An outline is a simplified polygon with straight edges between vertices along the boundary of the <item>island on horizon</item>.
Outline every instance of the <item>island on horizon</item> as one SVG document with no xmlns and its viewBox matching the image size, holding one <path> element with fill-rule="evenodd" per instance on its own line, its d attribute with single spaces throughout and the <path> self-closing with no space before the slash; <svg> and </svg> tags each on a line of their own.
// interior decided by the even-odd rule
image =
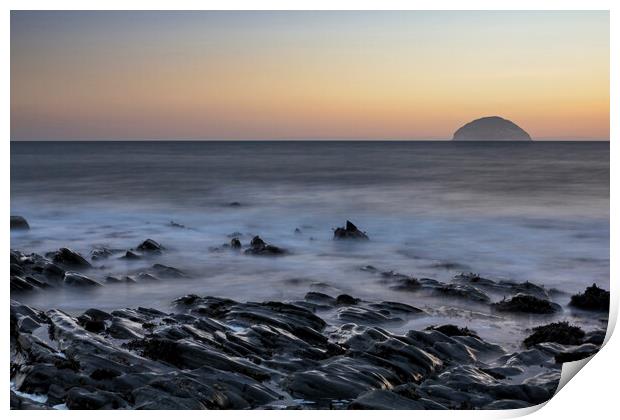
<svg viewBox="0 0 620 420">
<path fill-rule="evenodd" d="M 454 134 L 452 140 L 459 141 L 532 141 L 531 136 L 523 129 L 511 121 L 498 116 L 491 116 L 477 119 L 466 124 L 459 128 Z"/>
</svg>

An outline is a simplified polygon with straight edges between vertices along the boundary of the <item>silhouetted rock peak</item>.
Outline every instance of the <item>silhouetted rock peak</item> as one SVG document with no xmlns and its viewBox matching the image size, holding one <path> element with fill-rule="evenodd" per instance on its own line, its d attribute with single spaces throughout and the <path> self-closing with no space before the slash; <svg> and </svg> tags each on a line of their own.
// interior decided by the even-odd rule
<svg viewBox="0 0 620 420">
<path fill-rule="evenodd" d="M 453 136 L 453 140 L 474 141 L 530 141 L 532 140 L 529 134 L 511 121 L 505 119 L 497 116 L 485 117 L 469 122 L 457 130 Z"/>
</svg>

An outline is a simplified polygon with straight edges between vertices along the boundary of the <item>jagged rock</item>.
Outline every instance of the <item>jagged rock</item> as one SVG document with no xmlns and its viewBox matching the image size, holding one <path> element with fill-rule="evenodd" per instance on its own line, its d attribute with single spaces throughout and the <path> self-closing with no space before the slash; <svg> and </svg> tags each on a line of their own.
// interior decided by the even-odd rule
<svg viewBox="0 0 620 420">
<path fill-rule="evenodd" d="M 283 255 L 287 253 L 287 251 L 283 249 L 273 245 L 268 244 L 264 241 L 258 236 L 255 236 L 250 243 L 250 247 L 244 251 L 246 254 L 255 255 L 265 255 L 270 256 Z"/>
<path fill-rule="evenodd" d="M 120 257 L 121 259 L 132 260 L 138 260 L 142 258 L 141 256 L 135 253 L 130 250 L 127 250 L 125 254 L 121 257 Z"/>
<path fill-rule="evenodd" d="M 436 294 L 440 294 L 446 296 L 457 298 L 469 299 L 475 301 L 486 303 L 490 301 L 488 295 L 476 287 L 468 285 L 454 284 L 440 284 L 435 286 L 430 286 L 434 288 Z"/>
<path fill-rule="evenodd" d="M 392 282 L 394 283 L 390 287 L 391 289 L 405 291 L 416 291 L 420 289 L 421 285 L 420 281 L 416 278 L 402 275 L 402 277 L 393 277 Z"/>
<path fill-rule="evenodd" d="M 24 217 L 20 216 L 10 216 L 10 229 L 13 230 L 28 230 L 31 228 L 30 227 L 28 223 Z"/>
<path fill-rule="evenodd" d="M 63 281 L 64 284 L 70 286 L 83 287 L 102 286 L 102 284 L 88 277 L 76 272 L 66 272 Z"/>
<path fill-rule="evenodd" d="M 354 400 L 349 404 L 348 409 L 386 410 L 414 410 L 437 409 L 446 408 L 438 404 L 425 404 L 424 401 L 416 400 L 404 397 L 394 392 L 387 390 L 372 390 L 361 395 Z"/>
<path fill-rule="evenodd" d="M 342 294 L 336 297 L 336 304 L 339 305 L 356 305 L 362 300 L 358 299 L 346 294 Z"/>
<path fill-rule="evenodd" d="M 91 255 L 91 260 L 96 261 L 106 259 L 113 255 L 114 251 L 105 247 L 101 247 L 93 250 L 90 255 Z"/>
<path fill-rule="evenodd" d="M 426 328 L 426 330 L 431 330 L 438 331 L 450 337 L 459 336 L 467 336 L 479 338 L 479 337 L 475 331 L 473 331 L 466 327 L 462 328 L 455 325 L 449 324 L 438 326 L 431 326 Z"/>
<path fill-rule="evenodd" d="M 391 409 L 493 408 L 534 405 L 544 401 L 554 393 L 559 371 L 557 360 L 574 359 L 597 349 L 598 345 L 566 346 L 549 342 L 534 345 L 530 350 L 509 354 L 502 348 L 477 337 L 469 330 L 447 324 L 422 331 L 411 330 L 404 335 L 394 334 L 381 327 L 348 323 L 329 326 L 318 314 L 300 305 L 314 303 L 333 312 L 354 311 L 360 324 L 406 317 L 421 313 L 418 308 L 397 302 L 370 302 L 349 297 L 339 306 L 336 298 L 317 292 L 309 292 L 301 303 L 269 302 L 237 302 L 230 299 L 189 295 L 174 300 L 174 312 L 167 313 L 149 308 L 125 309 L 108 312 L 91 309 L 76 318 L 59 310 L 39 311 L 11 300 L 10 334 L 11 338 L 11 380 L 18 392 L 47 395 L 41 409 L 64 403 L 68 408 L 185 409 L 236 409 L 288 407 Z M 27 408 L 15 395 L 11 406 Z M 517 383 L 513 377 L 535 372 Z"/>
<path fill-rule="evenodd" d="M 365 232 L 360 231 L 353 223 L 348 220 L 347 219 L 345 227 L 339 227 L 334 230 L 334 239 L 340 240 L 343 239 L 368 240 L 369 239 Z"/>
<path fill-rule="evenodd" d="M 92 392 L 80 387 L 74 387 L 69 390 L 66 397 L 66 404 L 69 409 L 74 410 L 110 409 L 120 409 L 129 407 L 129 403 L 120 397 L 117 393 L 99 390 Z"/>
<path fill-rule="evenodd" d="M 230 246 L 233 249 L 241 249 L 242 247 L 242 245 L 239 239 L 235 237 L 231 239 Z"/>
<path fill-rule="evenodd" d="M 150 253 L 160 253 L 164 248 L 157 242 L 151 239 L 147 239 L 138 245 L 136 249 L 141 252 Z"/>
<path fill-rule="evenodd" d="M 509 281 L 501 281 L 497 282 L 474 273 L 462 273 L 454 277 L 456 281 L 468 283 L 482 289 L 506 295 L 527 294 L 542 299 L 549 299 L 549 292 L 543 287 L 527 281 L 521 283 Z"/>
<path fill-rule="evenodd" d="M 499 302 L 492 304 L 492 307 L 496 310 L 504 312 L 529 313 L 534 314 L 550 314 L 562 311 L 560 305 L 547 300 L 540 299 L 530 295 L 518 294 L 507 300 L 505 299 Z"/>
<path fill-rule="evenodd" d="M 89 309 L 76 319 L 78 322 L 85 330 L 97 333 L 104 331 L 106 327 L 105 321 L 112 319 L 112 315 L 106 312 L 93 308 Z"/>
<path fill-rule="evenodd" d="M 60 265 L 72 268 L 90 268 L 91 264 L 84 258 L 78 253 L 67 248 L 60 248 L 58 251 L 48 254 L 52 259 L 53 262 Z"/>
<path fill-rule="evenodd" d="M 556 322 L 536 327 L 532 329 L 533 333 L 524 340 L 524 345 L 529 348 L 536 344 L 546 342 L 551 342 L 566 345 L 577 345 L 583 343 L 585 337 L 585 333 L 581 328 L 571 325 L 567 322 Z"/>
<path fill-rule="evenodd" d="M 152 266 L 152 268 L 156 274 L 162 277 L 169 278 L 182 278 L 187 277 L 186 273 L 174 267 L 161 264 L 157 263 Z"/>
<path fill-rule="evenodd" d="M 555 355 L 555 359 L 556 363 L 562 363 L 571 362 L 584 359 L 589 357 L 595 354 L 599 351 L 600 347 L 593 344 L 587 343 L 572 349 L 565 351 L 559 353 Z"/>
<path fill-rule="evenodd" d="M 587 288 L 584 293 L 580 293 L 572 296 L 569 305 L 580 309 L 602 311 L 608 311 L 610 306 L 610 292 L 598 287 L 595 283 L 593 285 Z"/>
</svg>

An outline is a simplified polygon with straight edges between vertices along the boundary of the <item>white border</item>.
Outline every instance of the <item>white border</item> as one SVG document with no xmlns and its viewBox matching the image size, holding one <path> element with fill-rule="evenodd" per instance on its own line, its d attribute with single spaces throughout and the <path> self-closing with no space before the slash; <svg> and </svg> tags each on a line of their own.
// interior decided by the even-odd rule
<svg viewBox="0 0 620 420">
<path fill-rule="evenodd" d="M 4 63 L 0 68 L 4 82 L 2 91 L 4 95 L 2 119 L 2 130 L 6 137 L 0 144 L 0 156 L 2 160 L 2 192 L 7 201 L 0 217 L 8 221 L 10 210 L 10 167 L 9 161 L 10 117 L 10 17 L 9 10 L 37 10 L 56 9 L 101 10 L 105 9 L 122 10 L 150 9 L 155 10 L 280 10 L 468 10 L 610 10 L 611 26 L 611 97 L 610 108 L 611 188 L 610 195 L 611 213 L 618 208 L 616 186 L 620 176 L 616 164 L 618 160 L 618 119 L 620 111 L 617 105 L 620 68 L 618 64 L 619 31 L 618 24 L 619 2 L 599 0 L 582 1 L 568 0 L 477 1 L 441 0 L 430 1 L 416 0 L 352 1 L 298 0 L 294 1 L 272 0 L 251 1 L 243 0 L 215 1 L 211 0 L 144 1 L 115 0 L 82 2 L 78 1 L 4 1 L 5 12 L 1 19 Z M 390 416 L 404 418 L 422 415 L 426 418 L 503 418 L 520 416 L 536 411 L 532 416 L 536 418 L 556 418 L 603 419 L 615 417 L 616 402 L 619 398 L 615 386 L 620 371 L 617 357 L 620 347 L 618 340 L 612 338 L 606 345 L 579 374 L 579 378 L 570 382 L 541 410 L 531 409 L 491 412 L 487 411 L 475 412 L 462 411 L 438 412 L 390 412 Z M 618 307 L 618 295 L 616 288 L 617 224 L 611 219 L 611 248 L 612 310 L 609 323 L 615 325 Z M 292 412 L 253 411 L 249 412 L 227 411 L 217 413 L 183 412 L 182 416 L 214 416 L 225 419 L 249 416 L 255 418 L 289 417 Z M 340 419 L 344 417 L 373 418 L 379 413 L 367 411 L 361 412 L 323 411 L 319 415 Z M 143 414 L 118 411 L 113 416 L 164 419 L 181 413 L 158 412 Z M 8 309 L 2 312 L 2 333 L 4 360 L 9 360 Z M 11 411 L 10 416 L 17 418 L 31 418 L 41 414 L 33 411 Z M 9 228 L 5 221 L 5 233 L 2 238 L 4 256 L 8 253 L 10 246 Z M 65 416 L 75 418 L 83 414 L 78 412 L 46 412 L 47 417 Z M 314 418 L 318 413 L 311 411 L 296 411 L 294 416 Z M 2 292 L 5 303 L 9 298 L 9 283 L 6 276 Z M 9 394 L 7 389 L 1 394 L 4 408 L 9 410 Z M 109 416 L 110 412 L 89 412 L 89 416 L 101 418 Z M 8 263 L 6 258 L 4 273 L 8 278 Z"/>
</svg>

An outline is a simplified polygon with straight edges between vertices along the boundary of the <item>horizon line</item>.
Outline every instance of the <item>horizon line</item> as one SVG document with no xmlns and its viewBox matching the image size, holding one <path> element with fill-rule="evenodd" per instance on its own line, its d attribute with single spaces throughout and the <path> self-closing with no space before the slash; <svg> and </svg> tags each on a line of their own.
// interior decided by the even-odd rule
<svg viewBox="0 0 620 420">
<path fill-rule="evenodd" d="M 254 139 L 250 138 L 244 139 L 217 139 L 206 138 L 202 139 L 196 138 L 115 138 L 73 139 L 52 138 L 48 139 L 10 139 L 10 142 L 74 142 L 147 142 L 152 141 L 171 142 L 175 141 L 182 142 L 275 142 L 281 141 L 284 142 L 345 142 L 349 141 L 354 142 L 455 142 L 463 143 L 472 142 L 503 142 L 501 143 L 515 142 L 520 143 L 529 141 L 515 140 L 458 140 L 442 138 L 414 139 L 351 138 L 276 138 L 270 139 L 262 138 Z M 585 138 L 562 138 L 544 137 L 546 138 L 531 139 L 532 142 L 610 142 L 610 139 Z"/>
</svg>

